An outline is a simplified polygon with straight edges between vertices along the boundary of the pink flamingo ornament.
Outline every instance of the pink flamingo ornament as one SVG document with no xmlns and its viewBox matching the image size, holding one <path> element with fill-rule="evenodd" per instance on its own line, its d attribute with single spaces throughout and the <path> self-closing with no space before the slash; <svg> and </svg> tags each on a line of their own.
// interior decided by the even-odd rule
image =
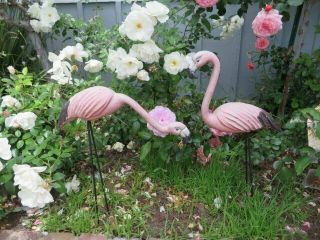
<svg viewBox="0 0 320 240">
<path fill-rule="evenodd" d="M 275 130 L 280 130 L 279 126 L 273 119 L 269 113 L 262 109 L 253 105 L 240 102 L 230 102 L 222 105 L 212 111 L 209 109 L 209 105 L 213 96 L 218 80 L 220 72 L 220 62 L 218 58 L 214 53 L 207 51 L 200 51 L 193 56 L 193 60 L 197 69 L 207 64 L 211 63 L 214 67 L 201 107 L 201 111 L 202 119 L 216 137 L 234 134 L 237 133 L 249 133 L 264 128 Z M 246 162 L 245 166 L 246 170 L 246 181 L 250 183 L 251 187 L 253 181 L 252 170 L 253 166 L 251 161 L 249 139 L 247 134 L 246 141 Z"/>
<path fill-rule="evenodd" d="M 149 115 L 150 114 L 144 109 L 133 99 L 126 95 L 119 93 L 117 93 L 107 87 L 99 86 L 91 87 L 79 92 L 69 99 L 69 100 L 62 109 L 58 122 L 58 128 L 62 131 L 64 124 L 73 120 L 78 119 L 86 120 L 87 124 L 88 138 L 89 142 L 90 158 L 92 166 L 91 174 L 92 174 L 93 189 L 96 205 L 96 211 L 97 209 L 97 203 L 96 184 L 94 174 L 93 150 L 95 155 L 101 184 L 104 194 L 105 204 L 109 212 L 109 207 L 106 196 L 98 155 L 91 122 L 99 119 L 107 115 L 111 115 L 123 106 L 128 105 L 140 115 L 150 125 L 159 133 L 160 132 L 164 136 L 168 134 L 178 135 L 184 138 L 189 138 L 190 132 L 184 124 L 180 122 L 172 122 L 166 125 L 160 123 Z"/>
</svg>

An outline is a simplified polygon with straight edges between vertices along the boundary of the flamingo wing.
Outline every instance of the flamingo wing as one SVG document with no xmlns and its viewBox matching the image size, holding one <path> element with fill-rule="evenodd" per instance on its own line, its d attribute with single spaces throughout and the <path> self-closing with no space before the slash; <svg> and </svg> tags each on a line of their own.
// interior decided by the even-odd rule
<svg viewBox="0 0 320 240">
<path fill-rule="evenodd" d="M 233 133 L 248 132 L 257 130 L 263 128 L 270 128 L 274 129 L 276 124 L 274 122 L 271 116 L 267 112 L 260 108 L 253 105 L 239 102 L 231 102 L 222 105 L 216 109 L 214 113 L 222 126 L 224 126 L 224 131 L 226 132 Z"/>
</svg>

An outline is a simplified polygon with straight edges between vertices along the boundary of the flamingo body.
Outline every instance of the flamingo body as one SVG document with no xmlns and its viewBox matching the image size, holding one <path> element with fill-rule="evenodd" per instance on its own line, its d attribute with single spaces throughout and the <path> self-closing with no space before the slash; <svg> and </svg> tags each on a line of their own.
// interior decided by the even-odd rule
<svg viewBox="0 0 320 240">
<path fill-rule="evenodd" d="M 217 136 L 232 135 L 230 134 L 255 131 L 268 126 L 269 121 L 268 120 L 272 118 L 267 112 L 260 108 L 253 105 L 240 102 L 230 102 L 220 106 L 216 109 L 209 115 L 208 120 L 205 119 L 206 124 L 207 124 L 212 132 Z M 267 120 L 265 124 L 263 119 Z"/>
</svg>

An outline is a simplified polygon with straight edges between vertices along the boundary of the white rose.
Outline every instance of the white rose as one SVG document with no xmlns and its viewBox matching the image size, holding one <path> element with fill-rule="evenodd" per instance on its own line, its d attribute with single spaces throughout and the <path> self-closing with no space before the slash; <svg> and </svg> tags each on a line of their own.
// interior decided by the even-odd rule
<svg viewBox="0 0 320 240">
<path fill-rule="evenodd" d="M 122 58 L 117 66 L 116 70 L 117 76 L 120 79 L 124 79 L 131 76 L 137 75 L 138 71 L 143 68 L 143 63 L 134 57 L 130 56 L 131 55 L 127 55 Z"/>
<path fill-rule="evenodd" d="M 16 71 L 16 69 L 12 66 L 8 66 L 7 69 L 8 70 L 10 74 L 14 75 Z"/>
<path fill-rule="evenodd" d="M 6 127 L 17 128 L 21 128 L 24 130 L 28 130 L 32 129 L 35 125 L 35 122 L 37 117 L 34 113 L 30 112 L 22 112 L 24 113 L 19 113 L 15 115 L 8 117 L 5 120 L 5 125 Z"/>
<path fill-rule="evenodd" d="M 94 59 L 90 59 L 92 60 L 89 60 L 86 64 L 84 68 L 84 70 L 89 72 L 92 73 L 96 73 L 101 71 L 103 67 L 103 63 L 100 61 Z"/>
<path fill-rule="evenodd" d="M 123 57 L 127 55 L 126 51 L 122 48 L 118 48 L 116 51 L 114 50 L 109 49 L 109 52 L 106 66 L 113 71 L 115 71 L 119 62 Z"/>
<path fill-rule="evenodd" d="M 0 158 L 4 160 L 10 160 L 12 158 L 11 145 L 10 146 L 9 142 L 7 138 L 0 138 Z"/>
<path fill-rule="evenodd" d="M 193 60 L 193 58 L 195 54 L 196 53 L 189 53 L 188 55 L 187 53 L 186 60 L 188 64 L 189 70 L 193 72 L 197 69 L 196 64 Z"/>
<path fill-rule="evenodd" d="M 28 11 L 27 11 L 29 15 L 33 18 L 39 19 L 40 15 L 40 5 L 37 3 L 32 4 L 29 8 Z"/>
<path fill-rule="evenodd" d="M 164 65 L 164 69 L 169 73 L 175 75 L 187 68 L 188 68 L 188 63 L 185 56 L 182 54 L 178 52 L 174 52 L 164 56 L 164 61 L 165 61 Z"/>
<path fill-rule="evenodd" d="M 51 31 L 52 25 L 48 24 L 48 23 L 37 20 L 30 20 L 30 24 L 34 31 L 38 33 L 41 32 L 42 32 L 46 33 Z"/>
<path fill-rule="evenodd" d="M 18 195 L 21 200 L 22 205 L 25 206 L 32 208 L 43 208 L 46 204 L 55 201 L 50 193 L 50 191 L 42 187 L 38 187 L 36 190 L 32 191 L 29 190 L 31 189 L 23 188 L 18 192 Z"/>
<path fill-rule="evenodd" d="M 42 22 L 52 26 L 60 19 L 60 17 L 56 8 L 49 6 L 45 7 L 43 7 L 40 12 L 39 17 L 40 22 Z"/>
<path fill-rule="evenodd" d="M 131 11 L 127 16 L 123 23 L 122 24 L 119 29 L 120 33 L 127 36 L 130 39 L 134 41 L 149 41 L 154 31 L 154 28 L 155 24 L 151 16 L 147 15 L 144 11 Z"/>
<path fill-rule="evenodd" d="M 14 98 L 9 95 L 5 95 L 7 96 L 3 96 L 2 99 L 1 107 L 14 107 L 18 108 L 21 107 L 21 103 L 15 98 Z"/>
<path fill-rule="evenodd" d="M 45 7 L 43 8 L 47 7 L 51 7 L 53 4 L 53 0 L 44 0 L 42 4 L 42 7 Z"/>
<path fill-rule="evenodd" d="M 47 167 L 31 167 L 31 166 L 27 164 L 23 164 L 19 165 L 18 164 L 14 164 L 12 168 L 14 172 L 14 186 L 19 185 L 20 188 L 27 188 L 31 190 L 34 190 L 39 187 L 39 185 L 43 184 L 43 180 L 40 176 L 39 173 L 45 171 Z"/>
<path fill-rule="evenodd" d="M 168 14 L 169 12 L 169 8 L 168 8 L 163 4 L 162 4 L 157 1 L 151 1 L 146 3 L 146 8 L 149 14 L 152 16 L 157 18 L 159 22 L 163 23 L 167 21 L 169 18 Z"/>
<path fill-rule="evenodd" d="M 149 40 L 142 44 L 133 44 L 131 48 L 129 54 L 146 63 L 150 64 L 156 62 L 158 62 L 160 57 L 159 53 L 160 53 L 164 52 L 151 40 Z"/>
<path fill-rule="evenodd" d="M 79 191 L 80 181 L 78 180 L 76 175 L 74 175 L 71 181 L 66 183 L 65 184 L 66 190 L 67 188 L 67 193 L 71 193 L 72 191 L 77 192 Z"/>
<path fill-rule="evenodd" d="M 72 84 L 72 78 L 67 76 L 63 74 L 55 74 L 51 76 L 51 79 L 57 82 L 58 84 L 63 85 L 68 84 Z"/>
<path fill-rule="evenodd" d="M 231 25 L 233 25 L 233 27 L 237 28 L 241 28 L 244 22 L 244 18 L 237 15 L 236 15 L 232 17 L 231 18 Z"/>
<path fill-rule="evenodd" d="M 140 70 L 137 74 L 137 78 L 142 81 L 149 81 L 150 79 L 149 74 L 148 72 L 144 70 Z"/>
<path fill-rule="evenodd" d="M 4 166 L 0 160 L 0 173 L 4 168 Z"/>
<path fill-rule="evenodd" d="M 125 145 L 119 142 L 116 142 L 112 147 L 112 149 L 118 152 L 123 152 L 124 147 Z"/>
<path fill-rule="evenodd" d="M 83 58 L 86 58 L 90 55 L 85 51 L 84 50 L 83 45 L 79 43 L 78 43 L 74 46 L 68 46 L 63 49 L 62 50 L 60 54 L 62 58 L 63 56 L 71 61 L 76 60 L 80 62 L 83 62 Z"/>
<path fill-rule="evenodd" d="M 62 85 L 64 84 L 71 83 L 71 68 L 72 68 L 70 63 L 62 60 L 65 58 L 64 54 L 61 54 L 58 56 L 55 54 L 51 52 L 50 51 L 48 57 L 49 61 L 53 62 L 53 67 L 47 71 L 49 72 L 47 73 L 52 73 L 51 79 L 55 80 L 56 81 L 60 84 Z"/>
</svg>

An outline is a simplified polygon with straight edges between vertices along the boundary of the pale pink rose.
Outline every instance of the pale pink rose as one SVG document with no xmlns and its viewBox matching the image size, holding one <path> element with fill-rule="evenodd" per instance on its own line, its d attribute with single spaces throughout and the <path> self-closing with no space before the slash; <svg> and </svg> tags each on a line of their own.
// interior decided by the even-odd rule
<svg viewBox="0 0 320 240">
<path fill-rule="evenodd" d="M 255 45 L 256 49 L 259 50 L 265 50 L 267 47 L 268 49 L 268 47 L 270 43 L 268 39 L 266 38 L 262 38 L 258 37 L 256 40 Z"/>
<path fill-rule="evenodd" d="M 255 35 L 259 37 L 267 37 L 272 36 L 278 33 L 282 28 L 282 15 L 280 15 L 278 10 L 274 9 L 273 9 L 269 11 L 265 11 L 265 9 L 262 9 L 255 18 L 252 23 L 252 28 Z"/>
<path fill-rule="evenodd" d="M 151 117 L 162 125 L 165 126 L 171 123 L 177 122 L 176 121 L 176 115 L 168 108 L 161 106 L 156 106 L 154 109 L 149 112 L 149 114 Z M 153 131 L 154 135 L 162 137 L 164 137 L 168 134 L 166 133 L 160 132 L 153 127 L 149 124 L 147 126 L 149 130 Z"/>
<path fill-rule="evenodd" d="M 219 0 L 196 0 L 196 2 L 200 7 L 205 8 L 211 7 L 215 5 Z"/>
</svg>

